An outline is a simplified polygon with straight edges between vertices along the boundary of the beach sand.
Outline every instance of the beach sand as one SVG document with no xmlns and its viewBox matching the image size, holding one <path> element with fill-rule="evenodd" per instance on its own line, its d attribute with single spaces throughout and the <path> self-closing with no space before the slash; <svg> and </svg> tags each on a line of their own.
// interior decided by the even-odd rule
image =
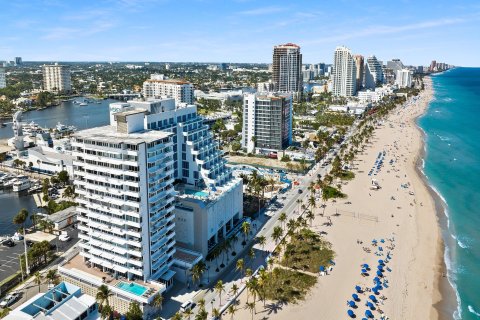
<svg viewBox="0 0 480 320">
<path fill-rule="evenodd" d="M 433 96 L 431 79 L 424 78 L 426 87 L 414 104 L 412 100 L 404 106 L 392 111 L 384 123 L 375 130 L 374 135 L 362 154 L 358 154 L 354 166 L 355 178 L 341 188 L 349 198 L 327 203 L 324 218 L 317 214 L 324 210 L 317 207 L 313 230 L 327 232 L 326 238 L 331 242 L 336 253 L 334 270 L 327 276 L 319 277 L 316 285 L 305 300 L 296 304 L 280 305 L 264 309 L 262 301 L 257 302 L 257 312 L 253 319 L 348 319 L 346 302 L 350 299 L 356 285 L 372 287 L 379 259 L 385 259 L 389 238 L 395 238 L 391 261 L 386 265 L 393 271 L 385 273 L 389 287 L 381 291 L 379 296 L 387 297 L 378 306 L 389 319 L 440 319 L 439 306 L 442 299 L 439 288 L 445 286 L 443 255 L 444 250 L 434 200 L 416 167 L 423 154 L 423 137 L 415 122 L 418 116 L 423 114 Z M 246 292 L 241 295 L 235 319 L 248 319 L 252 316 L 245 308 Z M 385 151 L 384 165 L 376 175 L 368 176 L 379 153 Z M 359 308 L 353 310 L 358 318 L 363 318 L 366 309 L 365 304 L 368 295 L 373 293 L 360 294 Z M 371 245 L 373 239 L 385 239 L 383 255 L 378 257 L 374 254 L 378 248 Z M 360 273 L 362 263 L 368 263 L 372 269 L 370 276 L 362 277 Z M 369 189 L 372 177 L 377 180 L 382 188 L 375 191 Z M 331 217 L 333 226 L 326 226 L 327 217 Z M 373 311 L 375 318 L 380 318 L 378 311 Z M 371 253 L 365 252 L 364 247 L 371 248 Z M 392 158 L 395 162 L 390 164 Z"/>
</svg>

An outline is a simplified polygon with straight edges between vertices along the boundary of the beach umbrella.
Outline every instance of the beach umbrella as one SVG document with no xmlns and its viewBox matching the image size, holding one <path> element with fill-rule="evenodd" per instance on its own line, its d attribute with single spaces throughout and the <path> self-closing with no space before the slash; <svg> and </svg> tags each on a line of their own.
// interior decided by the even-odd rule
<svg viewBox="0 0 480 320">
<path fill-rule="evenodd" d="M 375 307 L 373 303 L 369 302 L 366 303 L 366 304 L 371 310 L 375 310 Z"/>
<path fill-rule="evenodd" d="M 353 293 L 355 294 L 352 294 L 352 298 L 356 301 L 359 301 L 360 300 L 357 294 Z"/>
<path fill-rule="evenodd" d="M 381 271 L 377 271 L 377 274 L 376 272 L 377 276 L 382 277 L 383 277 L 383 275 Z"/>
<path fill-rule="evenodd" d="M 377 300 L 375 296 L 374 295 L 370 295 L 369 297 L 371 301 L 372 300 L 374 303 L 377 302 Z"/>
<path fill-rule="evenodd" d="M 348 315 L 352 318 L 356 317 L 355 316 L 355 314 L 350 308 L 347 312 Z"/>
<path fill-rule="evenodd" d="M 356 306 L 355 302 L 353 301 L 349 301 L 348 303 L 350 307 L 355 308 Z"/>
<path fill-rule="evenodd" d="M 369 265 L 367 264 L 363 264 L 362 266 L 364 267 L 362 268 L 369 269 Z"/>
<path fill-rule="evenodd" d="M 385 240 L 383 239 L 379 240 L 382 242 L 380 243 L 385 243 Z"/>
<path fill-rule="evenodd" d="M 378 240 L 374 239 L 373 238 L 372 243 L 377 243 L 377 241 Z"/>
<path fill-rule="evenodd" d="M 357 293 L 361 293 L 362 291 L 361 287 L 357 285 L 356 287 L 355 285 L 355 291 L 356 289 Z"/>
<path fill-rule="evenodd" d="M 366 310 L 365 312 L 365 316 L 368 318 L 374 318 L 374 317 L 371 311 L 370 310 Z"/>
<path fill-rule="evenodd" d="M 320 268 L 319 268 L 321 272 L 325 271 L 325 267 L 324 266 L 320 266 Z"/>
<path fill-rule="evenodd" d="M 331 259 L 329 262 L 333 265 L 335 265 L 335 262 Z"/>
<path fill-rule="evenodd" d="M 380 271 L 383 272 L 384 270 L 383 271 L 383 266 L 380 265 L 376 268 Z"/>
<path fill-rule="evenodd" d="M 378 262 L 380 265 L 384 265 L 384 260 L 378 260 Z"/>
</svg>

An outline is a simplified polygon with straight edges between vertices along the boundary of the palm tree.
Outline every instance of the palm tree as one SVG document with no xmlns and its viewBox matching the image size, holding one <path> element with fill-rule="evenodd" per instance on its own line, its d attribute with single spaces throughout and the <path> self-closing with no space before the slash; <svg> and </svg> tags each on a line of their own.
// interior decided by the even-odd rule
<svg viewBox="0 0 480 320">
<path fill-rule="evenodd" d="M 45 277 L 49 282 L 55 285 L 58 283 L 58 277 L 57 270 L 55 269 L 50 269 L 47 273 Z"/>
<path fill-rule="evenodd" d="M 314 214 L 310 209 L 307 213 L 306 217 L 309 221 L 310 219 L 310 226 L 312 225 L 313 221 L 315 219 L 315 215 Z"/>
<path fill-rule="evenodd" d="M 241 228 L 244 235 L 244 244 L 246 244 L 246 240 L 248 237 L 249 232 L 250 234 L 251 227 L 250 223 L 248 221 L 244 221 L 242 224 Z"/>
<path fill-rule="evenodd" d="M 311 209 L 314 209 L 316 206 L 316 201 L 314 196 L 311 196 L 308 201 L 308 203 Z"/>
<path fill-rule="evenodd" d="M 220 312 L 217 308 L 213 308 L 212 311 L 212 317 L 215 319 L 219 319 L 220 315 L 221 316 Z"/>
<path fill-rule="evenodd" d="M 206 266 L 204 262 L 202 261 L 200 261 L 192 267 L 191 271 L 192 281 L 195 283 L 200 280 L 202 276 L 206 269 Z"/>
<path fill-rule="evenodd" d="M 236 305 L 231 304 L 228 308 L 228 312 L 231 316 L 231 320 L 233 320 L 233 318 L 234 314 L 239 310 L 234 306 Z"/>
<path fill-rule="evenodd" d="M 280 215 L 278 220 L 282 223 L 282 227 L 283 226 L 287 219 L 287 214 L 284 212 L 283 211 Z"/>
<path fill-rule="evenodd" d="M 153 299 L 151 303 L 151 305 L 155 308 L 159 308 L 161 311 L 162 307 L 164 298 L 163 297 L 161 294 L 162 293 L 158 293 Z"/>
<path fill-rule="evenodd" d="M 236 283 L 234 283 L 231 288 L 230 291 L 232 295 L 232 296 L 236 296 L 238 294 L 239 288 Z"/>
<path fill-rule="evenodd" d="M 182 320 L 183 318 L 182 314 L 178 312 L 170 319 L 173 320 Z"/>
<path fill-rule="evenodd" d="M 249 311 L 250 310 L 252 318 L 251 319 L 253 320 L 253 318 L 255 310 L 255 304 L 254 302 L 250 303 L 248 302 L 246 303 L 246 307 Z"/>
<path fill-rule="evenodd" d="M 294 233 L 295 233 L 295 232 L 297 225 L 295 220 L 294 219 L 290 219 L 287 224 L 287 229 L 288 227 L 289 232 Z"/>
<path fill-rule="evenodd" d="M 255 252 L 252 246 L 249 251 L 248 255 L 250 259 L 250 261 L 254 261 L 253 260 L 255 257 Z"/>
<path fill-rule="evenodd" d="M 188 320 L 190 320 L 190 318 L 193 314 L 193 311 L 190 309 L 186 309 L 183 313 L 184 316 L 186 316 Z"/>
<path fill-rule="evenodd" d="M 222 293 L 225 292 L 225 285 L 224 285 L 222 280 L 219 280 L 215 285 L 215 290 L 219 295 L 219 299 L 220 305 L 222 304 L 221 300 L 222 296 Z"/>
<path fill-rule="evenodd" d="M 264 249 L 266 242 L 266 237 L 262 235 L 262 236 L 257 237 L 257 243 L 262 247 L 262 251 L 264 251 Z"/>
<path fill-rule="evenodd" d="M 113 294 L 110 290 L 106 285 L 101 285 L 98 289 L 97 294 L 96 292 L 96 297 L 97 303 L 98 301 L 100 305 L 106 304 L 104 305 L 109 306 L 109 297 L 113 295 Z"/>
<path fill-rule="evenodd" d="M 36 271 L 38 272 L 35 272 L 34 277 L 34 283 L 39 286 L 38 287 L 39 292 L 40 294 L 40 287 L 42 283 L 43 277 L 40 273 L 40 272 Z"/>
<path fill-rule="evenodd" d="M 263 300 L 264 306 L 265 308 L 266 296 L 265 287 L 266 287 L 268 280 L 268 274 L 265 269 L 261 269 L 259 272 L 258 281 L 258 287 L 261 298 Z"/>
<path fill-rule="evenodd" d="M 13 223 L 18 225 L 22 225 L 22 228 L 24 231 L 25 227 L 25 223 L 28 217 L 29 213 L 27 209 L 23 208 L 18 213 L 13 219 Z"/>
<path fill-rule="evenodd" d="M 272 237 L 276 244 L 282 238 L 283 234 L 283 229 L 279 226 L 275 226 L 273 230 Z"/>
<path fill-rule="evenodd" d="M 101 315 L 102 319 L 110 319 L 110 317 L 113 312 L 112 308 L 108 305 L 103 305 L 101 309 Z"/>
<path fill-rule="evenodd" d="M 247 303 L 248 301 L 248 292 L 250 292 L 252 294 L 253 298 L 253 302 L 257 301 L 256 300 L 256 294 L 258 290 L 258 283 L 256 278 L 254 277 L 253 277 L 247 282 L 246 286 L 247 290 Z"/>
</svg>

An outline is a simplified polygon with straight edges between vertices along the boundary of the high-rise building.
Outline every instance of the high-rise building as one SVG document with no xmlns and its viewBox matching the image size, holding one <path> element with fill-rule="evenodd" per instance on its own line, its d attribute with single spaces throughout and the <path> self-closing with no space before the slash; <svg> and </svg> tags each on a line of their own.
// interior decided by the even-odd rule
<svg viewBox="0 0 480 320">
<path fill-rule="evenodd" d="M 5 88 L 6 86 L 6 79 L 5 70 L 4 68 L 0 68 L 0 88 Z"/>
<path fill-rule="evenodd" d="M 290 93 L 299 94 L 303 91 L 302 70 L 302 55 L 300 52 L 300 48 L 297 44 L 289 43 L 275 46 L 273 52 L 273 62 L 272 66 L 273 76 L 273 81 L 275 85 L 275 90 L 282 93 Z"/>
<path fill-rule="evenodd" d="M 143 85 L 143 93 L 146 98 L 158 98 L 163 97 L 174 98 L 177 103 L 182 103 L 193 104 L 194 100 L 194 88 L 192 84 L 188 82 L 180 80 L 168 79 L 164 76 L 160 74 L 152 74 L 150 79 L 145 81 Z"/>
<path fill-rule="evenodd" d="M 344 46 L 340 46 L 336 48 L 334 55 L 333 76 L 333 95 L 345 97 L 354 96 L 356 92 L 356 69 L 355 62 L 352 55 L 350 50 Z"/>
<path fill-rule="evenodd" d="M 17 66 L 21 66 L 22 64 L 22 58 L 20 57 L 15 57 L 15 65 Z"/>
<path fill-rule="evenodd" d="M 292 140 L 292 123 L 293 117 L 292 96 L 289 94 L 283 94 L 279 93 L 273 94 L 248 94 L 244 95 L 243 113 L 242 146 L 249 152 L 269 153 L 271 151 L 276 151 L 283 150 L 291 144 Z"/>
<path fill-rule="evenodd" d="M 400 88 L 411 87 L 412 83 L 412 72 L 408 69 L 401 69 L 396 72 L 396 83 Z"/>
<path fill-rule="evenodd" d="M 269 82 L 261 82 L 257 83 L 257 92 L 272 92 L 275 90 L 275 86 L 273 82 L 271 81 L 267 81 Z"/>
<path fill-rule="evenodd" d="M 382 65 L 373 54 L 372 56 L 368 57 L 367 60 L 365 67 L 365 88 L 369 89 L 373 89 L 378 85 L 382 84 L 384 82 L 384 78 L 383 74 Z"/>
<path fill-rule="evenodd" d="M 359 54 L 355 55 L 354 56 L 356 71 L 356 91 L 360 91 L 363 86 L 364 76 L 364 57 L 361 55 L 357 55 Z"/>
<path fill-rule="evenodd" d="M 63 65 L 59 65 L 57 62 L 53 65 L 43 65 L 43 84 L 44 90 L 51 92 L 70 92 L 72 88 L 71 87 L 71 77 L 70 70 L 69 66 Z"/>
<path fill-rule="evenodd" d="M 429 71 L 432 72 L 436 70 L 436 64 L 437 64 L 436 60 L 432 60 L 431 65 L 430 63 Z"/>
<path fill-rule="evenodd" d="M 387 63 L 386 67 L 389 69 L 393 70 L 394 74 L 395 73 L 396 75 L 397 71 L 404 69 L 404 66 L 400 59 L 392 59 L 391 61 L 387 61 Z"/>
</svg>

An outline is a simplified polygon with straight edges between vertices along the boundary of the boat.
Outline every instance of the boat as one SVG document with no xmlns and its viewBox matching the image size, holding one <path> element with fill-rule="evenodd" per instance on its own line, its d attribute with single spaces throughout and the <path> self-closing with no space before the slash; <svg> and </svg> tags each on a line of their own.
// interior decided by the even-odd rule
<svg viewBox="0 0 480 320">
<path fill-rule="evenodd" d="M 82 103 L 80 103 L 79 106 L 86 106 L 89 104 L 84 102 Z"/>
<path fill-rule="evenodd" d="M 13 191 L 15 192 L 19 192 L 30 189 L 31 184 L 27 177 L 26 181 L 25 179 L 17 179 L 17 180 L 13 185 Z"/>
<path fill-rule="evenodd" d="M 32 121 L 31 123 L 25 124 L 22 125 L 22 131 L 24 136 L 29 136 L 34 137 L 38 134 L 40 134 L 44 132 L 44 128 L 43 130 L 39 125 Z"/>
<path fill-rule="evenodd" d="M 6 123 L 1 123 L 1 127 L 6 127 L 7 126 Z"/>
<path fill-rule="evenodd" d="M 63 135 L 64 134 L 68 134 L 72 133 L 77 130 L 76 127 L 72 126 L 67 126 L 58 122 L 55 128 L 55 129 L 58 133 Z"/>
</svg>

